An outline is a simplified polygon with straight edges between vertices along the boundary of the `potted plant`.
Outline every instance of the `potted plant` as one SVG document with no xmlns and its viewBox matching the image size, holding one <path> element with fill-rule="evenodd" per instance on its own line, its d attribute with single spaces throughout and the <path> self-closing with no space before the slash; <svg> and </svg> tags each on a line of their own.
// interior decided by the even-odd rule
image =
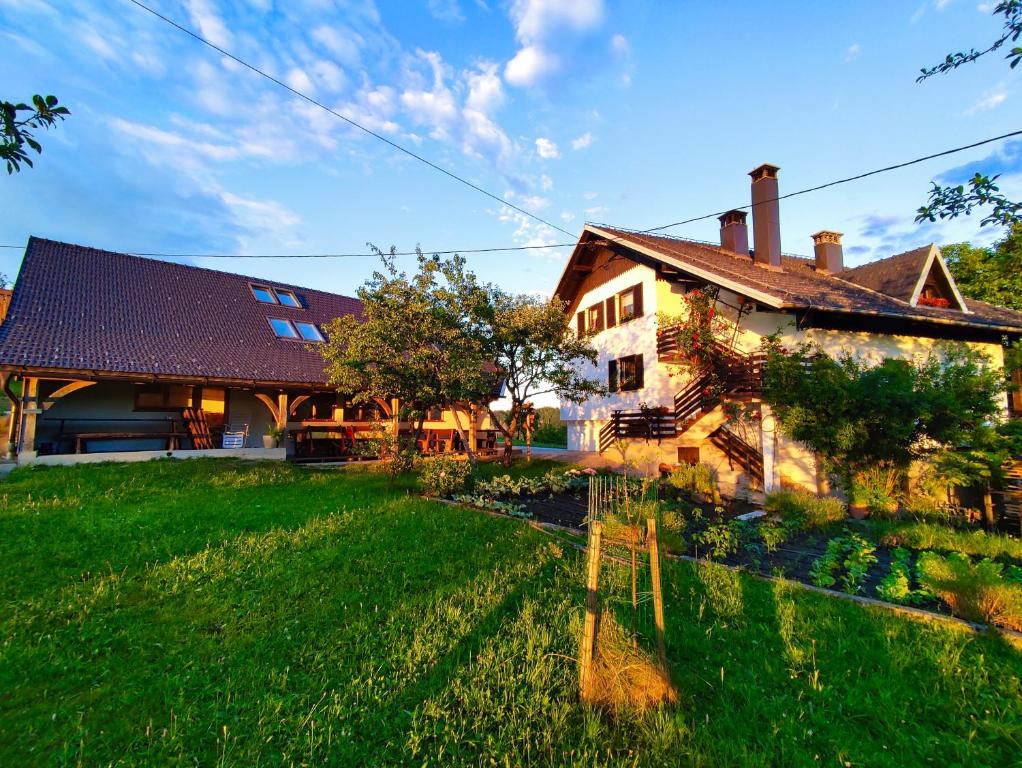
<svg viewBox="0 0 1022 768">
<path fill-rule="evenodd" d="M 284 436 L 285 430 L 275 424 L 271 424 L 267 426 L 266 432 L 263 436 L 263 447 L 267 449 L 277 448 Z"/>
</svg>

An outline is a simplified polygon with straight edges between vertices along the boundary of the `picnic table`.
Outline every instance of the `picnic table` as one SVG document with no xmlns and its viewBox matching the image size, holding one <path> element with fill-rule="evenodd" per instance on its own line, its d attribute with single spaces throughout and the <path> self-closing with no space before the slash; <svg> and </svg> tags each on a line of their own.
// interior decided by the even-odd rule
<svg viewBox="0 0 1022 768">
<path fill-rule="evenodd" d="M 73 440 L 75 453 L 80 454 L 90 441 L 107 440 L 147 440 L 164 439 L 167 451 L 179 450 L 181 439 L 189 437 L 189 433 L 185 431 L 175 431 L 163 432 L 115 430 L 112 431 L 62 432 L 60 438 Z"/>
</svg>

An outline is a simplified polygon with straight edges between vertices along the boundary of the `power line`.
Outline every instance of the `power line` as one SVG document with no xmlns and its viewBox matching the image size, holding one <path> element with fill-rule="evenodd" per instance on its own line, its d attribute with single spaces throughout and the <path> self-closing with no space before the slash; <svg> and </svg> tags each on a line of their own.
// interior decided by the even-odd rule
<svg viewBox="0 0 1022 768">
<path fill-rule="evenodd" d="M 813 192 L 879 174 L 899 169 L 933 159 L 949 155 L 1015 136 L 1022 135 L 1022 129 L 963 146 L 947 150 L 882 168 L 873 170 L 782 195 L 764 202 L 778 201 Z M 719 216 L 731 210 L 740 210 L 751 208 L 751 203 L 722 211 L 688 219 L 641 231 L 645 233 L 658 231 Z"/>
<path fill-rule="evenodd" d="M 1022 129 L 918 158 L 784 194 L 765 202 L 783 200 L 869 177 L 981 146 L 1008 138 L 1022 135 Z M 325 253 L 303 254 L 194 254 L 138 251 L 122 251 L 130 254 L 140 256 L 172 258 L 377 258 L 377 253 Z M 421 249 L 423 253 L 442 255 L 503 252 L 537 250 L 576 246 L 576 241 L 565 243 L 464 249 L 432 250 Z M 741 210 L 751 208 L 751 203 L 643 230 L 631 230 L 632 234 L 647 234 L 719 216 L 731 210 Z M 394 252 L 395 256 L 417 255 L 418 251 Z M 3 249 L 24 249 L 24 245 L 0 245 Z M 616 241 L 621 238 L 614 238 L 607 241 Z M 573 237 L 571 233 L 560 230 Z"/>
<path fill-rule="evenodd" d="M 242 66 L 270 81 L 294 95 L 316 106 L 406 155 L 490 198 L 528 217 L 568 236 L 573 237 L 572 233 L 533 213 L 512 203 L 501 197 L 446 169 L 320 102 L 211 42 L 196 32 L 176 22 L 137 0 L 128 0 L 133 4 Z"/>
</svg>

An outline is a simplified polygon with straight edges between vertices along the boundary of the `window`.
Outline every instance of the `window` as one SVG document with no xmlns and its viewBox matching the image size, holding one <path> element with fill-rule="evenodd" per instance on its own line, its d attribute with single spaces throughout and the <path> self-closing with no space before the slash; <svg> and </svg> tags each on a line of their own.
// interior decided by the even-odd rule
<svg viewBox="0 0 1022 768">
<path fill-rule="evenodd" d="M 433 407 L 428 410 L 426 414 L 426 420 L 431 421 L 443 421 L 443 409 L 439 407 Z"/>
<path fill-rule="evenodd" d="M 619 309 L 619 322 L 623 323 L 635 318 L 642 316 L 643 312 L 642 301 L 642 285 L 638 284 L 623 291 L 618 294 Z"/>
<path fill-rule="evenodd" d="M 301 308 L 302 306 L 296 295 L 292 291 L 276 290 L 275 292 L 277 299 L 281 305 L 294 308 Z"/>
<path fill-rule="evenodd" d="M 677 452 L 677 459 L 679 464 L 696 465 L 700 463 L 700 450 L 698 446 L 693 447 L 678 447 Z"/>
<path fill-rule="evenodd" d="M 315 324 L 307 322 L 295 321 L 294 325 L 303 340 L 317 342 L 324 342 L 324 337 Z"/>
<path fill-rule="evenodd" d="M 298 339 L 298 333 L 295 328 L 289 320 L 274 318 L 268 318 L 268 321 L 275 335 L 279 338 L 283 338 Z"/>
<path fill-rule="evenodd" d="M 277 300 L 274 295 L 272 289 L 264 286 L 251 285 L 250 288 L 255 298 L 262 303 L 276 304 Z"/>
<path fill-rule="evenodd" d="M 250 284 L 250 289 L 254 297 L 260 302 L 270 304 L 278 304 L 282 306 L 290 308 L 301 309 L 303 306 L 298 296 L 293 291 L 282 289 L 276 289 L 263 285 Z"/>
<path fill-rule="evenodd" d="M 603 322 L 604 318 L 604 304 L 601 302 L 589 307 L 586 311 L 586 325 L 589 332 L 598 332 L 602 331 L 604 326 Z"/>
<path fill-rule="evenodd" d="M 608 388 L 611 392 L 622 391 L 632 391 L 640 389 L 644 386 L 643 379 L 643 360 L 642 355 L 632 355 L 608 361 Z"/>
<path fill-rule="evenodd" d="M 164 384 L 154 384 L 150 385 L 138 385 L 135 389 L 135 400 L 134 411 L 171 411 L 189 407 L 192 405 L 193 388 L 189 386 Z"/>
</svg>

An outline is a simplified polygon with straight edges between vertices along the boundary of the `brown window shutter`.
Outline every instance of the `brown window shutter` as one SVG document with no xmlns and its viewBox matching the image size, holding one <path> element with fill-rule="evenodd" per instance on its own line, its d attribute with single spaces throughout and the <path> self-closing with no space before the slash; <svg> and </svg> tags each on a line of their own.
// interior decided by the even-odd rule
<svg viewBox="0 0 1022 768">
<path fill-rule="evenodd" d="M 643 295 L 642 284 L 640 283 L 632 288 L 634 295 L 634 316 L 639 317 L 643 316 Z"/>
<path fill-rule="evenodd" d="M 602 302 L 596 305 L 596 314 L 597 318 L 596 325 L 596 330 L 601 332 L 604 328 L 604 307 Z"/>
<path fill-rule="evenodd" d="M 610 360 L 608 363 L 608 388 L 610 392 L 618 392 L 618 360 Z"/>
<path fill-rule="evenodd" d="M 605 300 L 606 322 L 606 327 L 609 328 L 613 327 L 617 324 L 616 313 L 616 296 L 613 296 Z"/>
<path fill-rule="evenodd" d="M 635 374 L 636 384 L 635 389 L 642 389 L 644 385 L 643 355 L 639 354 L 633 356 L 635 368 Z"/>
<path fill-rule="evenodd" d="M 585 312 L 581 311 L 577 313 L 577 328 L 578 336 L 581 337 L 585 335 Z"/>
</svg>

